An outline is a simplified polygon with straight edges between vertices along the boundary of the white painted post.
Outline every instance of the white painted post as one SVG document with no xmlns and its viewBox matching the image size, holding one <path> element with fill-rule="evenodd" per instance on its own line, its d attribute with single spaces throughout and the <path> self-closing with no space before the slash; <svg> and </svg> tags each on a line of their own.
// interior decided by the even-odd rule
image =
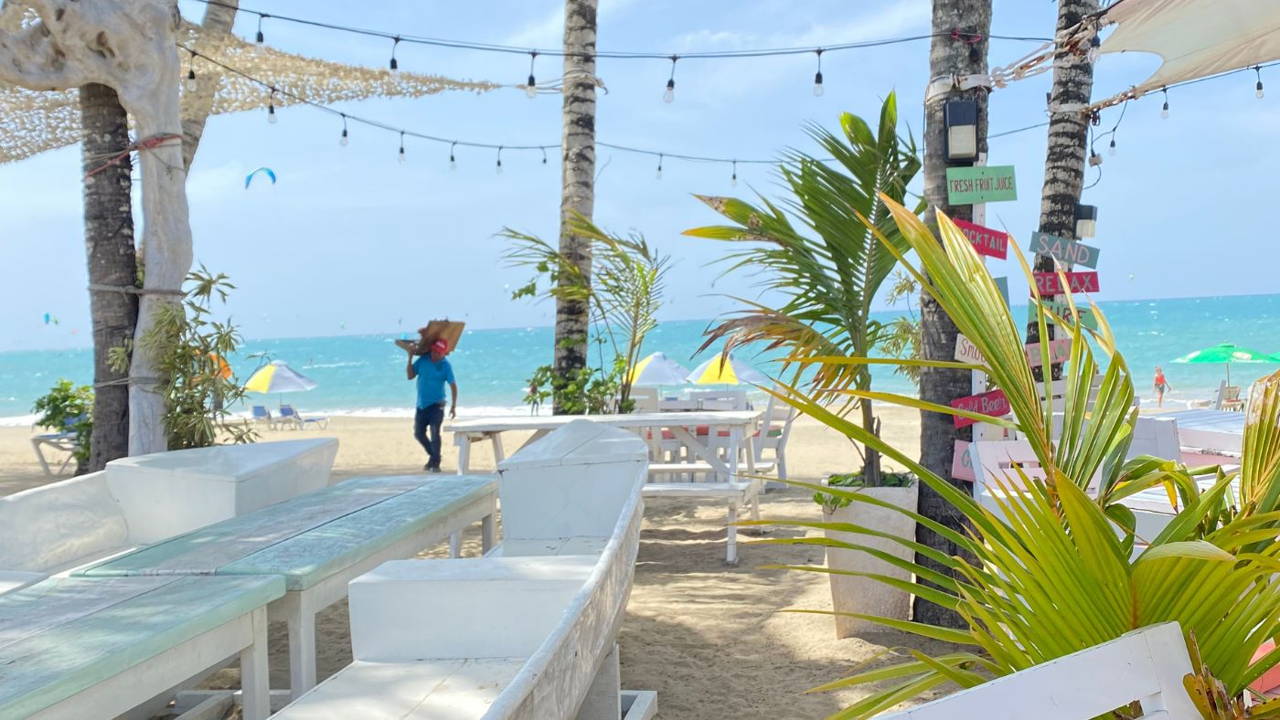
<svg viewBox="0 0 1280 720">
<path fill-rule="evenodd" d="M 618 645 L 614 643 L 612 650 L 603 660 L 599 669 L 574 720 L 621 720 L 620 666 Z"/>
<path fill-rule="evenodd" d="M 242 650 L 239 656 L 240 664 L 243 711 L 244 720 L 265 720 L 270 713 L 267 637 L 267 620 L 265 607 L 260 607 L 252 611 L 250 618 L 252 642 L 251 646 Z"/>
</svg>

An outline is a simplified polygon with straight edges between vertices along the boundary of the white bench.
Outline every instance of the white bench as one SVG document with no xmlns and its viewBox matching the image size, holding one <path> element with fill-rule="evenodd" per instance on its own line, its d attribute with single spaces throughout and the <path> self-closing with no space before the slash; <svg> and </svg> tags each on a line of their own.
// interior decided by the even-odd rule
<svg viewBox="0 0 1280 720">
<path fill-rule="evenodd" d="M 1038 720 L 1087 720 L 1107 713 L 1139 700 L 1146 720 L 1201 720 L 1201 716 L 1184 689 L 1183 677 L 1192 671 L 1183 634 L 1176 621 L 1139 629 L 1112 641 L 1017 672 L 906 711 L 879 716 L 884 720 L 1021 720 L 1032 717 Z"/>
<path fill-rule="evenodd" d="M 451 561 L 417 560 L 387 563 L 350 583 L 350 604 L 353 663 L 278 713 L 280 720 L 322 720 L 415 718 L 557 720 L 615 720 L 623 716 L 615 640 L 632 584 L 644 509 L 639 490 L 644 478 L 643 441 L 610 428 L 569 426 L 545 438 L 548 447 L 568 450 L 609 446 L 609 455 L 586 453 L 577 469 L 567 462 L 555 473 L 545 472 L 555 464 L 533 443 L 523 468 L 518 453 L 502 472 L 504 542 L 486 557 Z M 648 720 L 656 710 L 656 702 L 650 694 L 628 705 L 627 720 Z"/>
<path fill-rule="evenodd" d="M 269 713 L 265 606 L 285 593 L 284 581 L 278 577 L 211 578 L 167 577 L 102 579 L 55 578 L 0 596 L 0 717 L 77 720 L 116 717 L 233 656 L 239 655 L 245 720 L 261 720 Z"/>
</svg>

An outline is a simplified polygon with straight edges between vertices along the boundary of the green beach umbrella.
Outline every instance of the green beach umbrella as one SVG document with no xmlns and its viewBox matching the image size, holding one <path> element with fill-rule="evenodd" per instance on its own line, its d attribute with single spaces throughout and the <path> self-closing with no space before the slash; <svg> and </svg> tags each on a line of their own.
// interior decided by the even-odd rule
<svg viewBox="0 0 1280 720">
<path fill-rule="evenodd" d="M 1182 364 L 1227 364 L 1227 381 L 1230 385 L 1230 364 L 1235 363 L 1278 363 L 1278 357 L 1228 343 L 1224 343 L 1190 353 L 1171 361 Z"/>
</svg>

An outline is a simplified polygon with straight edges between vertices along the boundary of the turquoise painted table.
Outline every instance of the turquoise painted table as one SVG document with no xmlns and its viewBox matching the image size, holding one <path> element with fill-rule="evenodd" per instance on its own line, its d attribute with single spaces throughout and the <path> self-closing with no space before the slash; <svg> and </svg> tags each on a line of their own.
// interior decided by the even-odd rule
<svg viewBox="0 0 1280 720">
<path fill-rule="evenodd" d="M 269 713 L 266 635 L 266 605 L 283 597 L 286 585 L 281 577 L 175 577 L 85 578 L 53 578 L 0 596 L 0 718 L 113 718 L 238 653 L 240 659 L 245 719 L 260 720 Z"/>
<path fill-rule="evenodd" d="M 355 478 L 107 560 L 76 572 L 87 577 L 194 575 L 243 576 L 284 576 L 286 594 L 268 606 L 268 619 L 288 622 L 291 689 L 296 697 L 315 685 L 315 613 L 346 596 L 348 581 L 388 560 L 410 557 L 429 545 L 451 537 L 451 552 L 458 556 L 457 534 L 470 523 L 481 522 L 484 550 L 491 548 L 498 493 L 496 476 L 415 475 Z"/>
</svg>

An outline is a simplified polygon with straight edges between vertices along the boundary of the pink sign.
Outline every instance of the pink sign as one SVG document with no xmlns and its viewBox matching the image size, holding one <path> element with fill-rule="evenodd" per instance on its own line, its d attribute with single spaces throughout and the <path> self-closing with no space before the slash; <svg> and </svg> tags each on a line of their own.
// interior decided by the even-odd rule
<svg viewBox="0 0 1280 720">
<path fill-rule="evenodd" d="M 1049 342 L 1049 355 L 1051 364 L 1061 364 L 1068 360 L 1072 344 L 1072 338 L 1058 338 Z M 1039 367 L 1041 363 L 1041 345 L 1036 343 L 1025 345 L 1025 352 L 1031 368 Z"/>
<path fill-rule="evenodd" d="M 950 475 L 954 479 L 972 482 L 976 481 L 976 476 L 972 464 L 972 459 L 969 452 L 970 442 L 961 440 L 955 440 L 952 465 Z"/>
<path fill-rule="evenodd" d="M 1006 233 L 959 219 L 953 221 L 965 235 L 979 254 L 1002 259 L 1006 258 L 1009 237 Z"/>
<path fill-rule="evenodd" d="M 1070 272 L 1065 273 L 1071 293 L 1090 292 L 1100 292 L 1100 287 L 1097 272 Z M 1038 290 L 1042 296 L 1047 296 L 1063 294 L 1062 285 L 1058 273 L 1044 272 L 1035 272 L 1034 276 Z"/>
<path fill-rule="evenodd" d="M 986 393 L 964 397 L 951 401 L 950 406 L 956 408 L 993 417 L 999 417 L 1010 413 L 1010 406 L 1006 397 L 1002 390 L 997 389 Z M 953 416 L 954 426 L 960 428 L 975 424 L 977 421 L 972 418 Z"/>
</svg>

